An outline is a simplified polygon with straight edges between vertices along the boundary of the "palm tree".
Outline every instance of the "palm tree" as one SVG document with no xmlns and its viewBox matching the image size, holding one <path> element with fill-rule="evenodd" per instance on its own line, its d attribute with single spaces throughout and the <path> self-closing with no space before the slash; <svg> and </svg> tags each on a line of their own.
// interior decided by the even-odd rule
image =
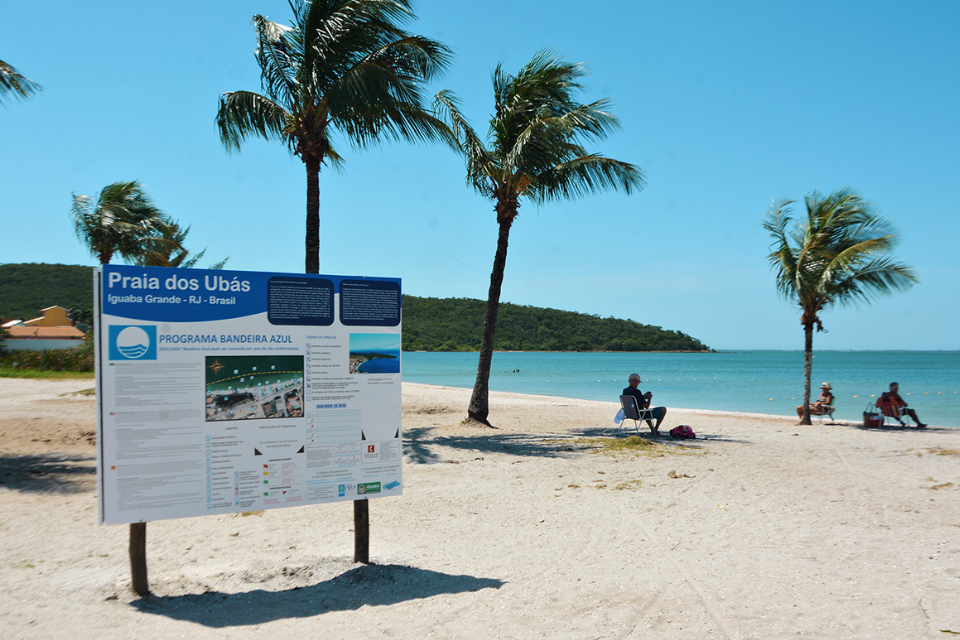
<svg viewBox="0 0 960 640">
<path fill-rule="evenodd" d="M 918 281 L 910 268 L 893 260 L 889 255 L 897 239 L 891 223 L 875 214 L 869 204 L 850 190 L 840 190 L 824 198 L 815 192 L 805 197 L 807 216 L 805 220 L 798 220 L 788 235 L 791 201 L 774 202 L 767 214 L 763 226 L 774 237 L 768 260 L 776 273 L 778 292 L 786 298 L 796 301 L 801 309 L 800 322 L 804 329 L 804 387 L 802 424 L 811 424 L 809 410 L 814 328 L 823 331 L 820 315 L 826 308 L 871 301 L 875 296 L 905 289 Z"/>
<path fill-rule="evenodd" d="M 0 104 L 3 104 L 3 99 L 6 94 L 10 93 L 19 98 L 26 99 L 34 93 L 42 90 L 42 86 L 30 80 L 23 76 L 12 66 L 0 60 Z"/>
<path fill-rule="evenodd" d="M 173 251 L 182 249 L 176 240 L 163 238 L 163 230 L 168 222 L 165 216 L 154 204 L 137 181 L 113 183 L 103 188 L 95 203 L 90 196 L 74 194 L 71 214 L 77 235 L 102 264 L 108 264 L 115 254 L 131 262 L 142 260 L 147 253 L 159 247 L 165 247 Z"/>
<path fill-rule="evenodd" d="M 202 250 L 194 256 L 190 256 L 190 252 L 183 246 L 191 227 L 182 228 L 178 221 L 165 217 L 158 229 L 159 236 L 148 240 L 143 254 L 134 261 L 137 265 L 184 268 L 194 268 L 201 258 L 205 255 L 206 249 Z M 208 267 L 217 270 L 222 269 L 229 258 L 226 258 Z"/>
<path fill-rule="evenodd" d="M 618 124 L 616 118 L 605 110 L 610 103 L 605 99 L 588 104 L 578 103 L 574 94 L 581 89 L 578 79 L 583 75 L 582 65 L 563 62 L 548 51 L 541 51 L 514 76 L 508 75 L 499 64 L 493 73 L 494 113 L 490 121 L 487 146 L 466 122 L 453 95 L 445 91 L 436 95 L 437 106 L 444 112 L 466 161 L 467 180 L 477 192 L 494 201 L 499 234 L 486 307 L 477 376 L 468 411 L 469 418 L 488 425 L 488 386 L 501 289 L 511 227 L 518 214 L 521 197 L 537 203 L 574 198 L 607 188 L 622 189 L 627 193 L 641 189 L 644 183 L 641 171 L 633 165 L 586 152 L 580 140 L 601 140 Z"/>
<path fill-rule="evenodd" d="M 368 147 L 384 135 L 396 139 L 421 140 L 444 138 L 449 135 L 442 123 L 422 108 L 421 85 L 447 67 L 450 50 L 437 42 L 405 32 L 398 26 L 414 17 L 409 0 L 289 0 L 294 16 L 290 28 L 270 21 L 259 15 L 253 17 L 258 43 L 256 54 L 260 68 L 263 95 L 248 91 L 227 92 L 221 95 L 217 121 L 221 140 L 228 150 L 239 150 L 241 143 L 250 136 L 281 140 L 306 166 L 307 182 L 306 249 L 305 272 L 319 273 L 319 171 L 326 161 L 338 167 L 343 159 L 332 142 L 336 132 L 358 148 Z"/>
</svg>

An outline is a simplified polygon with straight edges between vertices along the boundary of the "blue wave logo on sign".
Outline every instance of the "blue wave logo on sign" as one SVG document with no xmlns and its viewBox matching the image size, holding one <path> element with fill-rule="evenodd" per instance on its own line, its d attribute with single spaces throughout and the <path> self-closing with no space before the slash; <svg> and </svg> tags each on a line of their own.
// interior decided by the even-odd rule
<svg viewBox="0 0 960 640">
<path fill-rule="evenodd" d="M 150 325 L 110 325 L 109 330 L 109 360 L 157 360 L 157 327 Z"/>
</svg>

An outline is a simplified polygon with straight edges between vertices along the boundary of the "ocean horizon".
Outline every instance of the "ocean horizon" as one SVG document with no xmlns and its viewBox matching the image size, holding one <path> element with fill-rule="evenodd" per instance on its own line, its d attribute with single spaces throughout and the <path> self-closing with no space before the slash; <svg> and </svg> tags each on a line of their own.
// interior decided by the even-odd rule
<svg viewBox="0 0 960 640">
<path fill-rule="evenodd" d="M 793 417 L 803 395 L 803 352 L 787 350 L 727 350 L 708 353 L 633 353 L 495 352 L 491 367 L 490 390 L 616 402 L 631 372 L 641 374 L 641 390 L 653 392 L 653 404 L 680 409 L 732 411 Z M 831 382 L 835 396 L 835 419 L 861 421 L 863 411 L 894 381 L 899 382 L 901 394 L 924 422 L 932 426 L 960 428 L 960 351 L 832 351 L 814 351 L 811 385 L 811 401 L 817 397 L 821 382 Z M 471 389 L 475 381 L 479 354 L 475 352 L 402 352 L 403 381 Z"/>
</svg>

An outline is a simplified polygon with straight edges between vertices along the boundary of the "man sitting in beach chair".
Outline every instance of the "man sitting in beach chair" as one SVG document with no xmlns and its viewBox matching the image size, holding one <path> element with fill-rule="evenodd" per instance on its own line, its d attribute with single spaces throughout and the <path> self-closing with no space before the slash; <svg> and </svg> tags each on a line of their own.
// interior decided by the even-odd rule
<svg viewBox="0 0 960 640">
<path fill-rule="evenodd" d="M 896 419 L 902 426 L 906 426 L 901 417 L 908 414 L 916 423 L 917 428 L 924 428 L 928 425 L 920 422 L 915 411 L 908 407 L 907 403 L 899 396 L 899 385 L 895 382 L 891 382 L 889 392 L 883 392 L 877 401 L 876 405 L 884 416 Z"/>
<path fill-rule="evenodd" d="M 641 378 L 638 373 L 634 373 L 629 376 L 628 380 L 629 386 L 623 390 L 622 395 L 627 395 L 632 396 L 636 399 L 637 407 L 642 412 L 647 409 L 644 417 L 651 431 L 654 436 L 658 435 L 659 428 L 667 412 L 666 407 L 650 407 L 652 396 L 651 392 L 642 393 L 638 388 Z M 651 418 L 656 420 L 655 425 L 652 421 Z"/>
<path fill-rule="evenodd" d="M 809 404 L 809 412 L 810 416 L 832 416 L 835 409 L 833 405 L 834 397 L 832 393 L 832 387 L 829 382 L 825 382 L 820 386 L 821 392 L 820 397 L 813 403 Z M 797 407 L 797 416 L 802 421 L 803 415 L 803 404 Z M 802 422 L 797 422 L 799 426 Z"/>
</svg>

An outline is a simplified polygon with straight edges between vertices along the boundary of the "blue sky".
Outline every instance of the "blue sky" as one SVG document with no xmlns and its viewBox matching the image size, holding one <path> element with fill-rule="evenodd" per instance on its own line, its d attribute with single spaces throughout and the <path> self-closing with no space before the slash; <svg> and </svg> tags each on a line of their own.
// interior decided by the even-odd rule
<svg viewBox="0 0 960 640">
<path fill-rule="evenodd" d="M 567 0 L 456 2 L 416 2 L 417 20 L 407 28 L 445 42 L 456 54 L 449 73 L 429 88 L 457 92 L 475 128 L 483 131 L 492 107 L 490 73 L 498 62 L 515 71 L 543 47 L 586 65 L 583 100 L 611 97 L 622 127 L 595 150 L 642 167 L 648 187 L 629 197 L 614 193 L 540 207 L 524 203 L 512 231 L 502 301 L 625 318 L 686 332 L 717 349 L 802 349 L 802 332 L 795 307 L 777 296 L 766 258 L 770 239 L 759 225 L 773 197 L 802 200 L 805 193 L 851 187 L 894 222 L 901 235 L 897 258 L 914 267 L 922 282 L 910 290 L 859 308 L 833 309 L 822 315 L 828 333 L 815 335 L 814 349 L 959 349 L 960 220 L 955 197 L 960 171 L 960 2 L 665 2 L 598 0 L 588 5 Z M 305 168 L 278 143 L 250 141 L 238 155 L 225 153 L 213 122 L 221 91 L 260 88 L 251 18 L 256 12 L 286 24 L 291 14 L 280 0 L 141 3 L 93 0 L 86 2 L 14 3 L 6 8 L 0 58 L 45 87 L 34 99 L 0 106 L 3 263 L 33 262 L 95 264 L 74 235 L 68 216 L 72 193 L 94 195 L 111 181 L 139 179 L 163 211 L 191 227 L 187 247 L 208 250 L 201 267 L 227 256 L 231 270 L 302 272 Z M 417 296 L 486 298 L 497 232 L 492 205 L 466 187 L 462 161 L 445 147 L 390 143 L 360 153 L 341 143 L 345 168 L 321 172 L 321 272 L 403 278 L 403 292 Z"/>
<path fill-rule="evenodd" d="M 350 348 L 351 352 L 400 350 L 400 340 L 397 334 L 372 334 L 352 333 L 350 336 Z"/>
</svg>

